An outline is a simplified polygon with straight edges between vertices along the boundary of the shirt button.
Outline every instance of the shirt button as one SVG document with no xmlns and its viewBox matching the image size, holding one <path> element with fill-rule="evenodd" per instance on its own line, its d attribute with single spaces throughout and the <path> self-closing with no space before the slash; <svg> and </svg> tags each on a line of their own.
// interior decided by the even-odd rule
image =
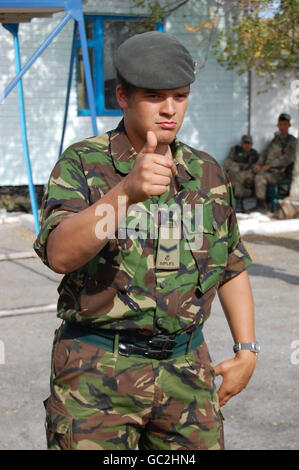
<svg viewBox="0 0 299 470">
<path fill-rule="evenodd" d="M 158 327 L 162 327 L 163 325 L 163 319 L 162 318 L 158 318 L 156 321 Z"/>
<path fill-rule="evenodd" d="M 166 284 L 165 285 L 165 281 L 161 281 L 160 283 L 160 287 L 163 289 L 164 288 Z"/>
</svg>

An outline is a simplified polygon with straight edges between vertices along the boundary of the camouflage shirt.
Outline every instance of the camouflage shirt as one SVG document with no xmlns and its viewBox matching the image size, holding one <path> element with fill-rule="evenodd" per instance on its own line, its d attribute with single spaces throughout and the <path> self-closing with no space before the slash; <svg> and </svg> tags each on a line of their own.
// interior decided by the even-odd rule
<svg viewBox="0 0 299 470">
<path fill-rule="evenodd" d="M 237 172 L 251 169 L 253 164 L 255 164 L 258 160 L 259 156 L 256 150 L 252 148 L 249 152 L 244 152 L 241 146 L 238 145 L 231 148 L 229 154 L 225 159 L 223 163 L 224 169 L 228 172 Z"/>
<path fill-rule="evenodd" d="M 268 146 L 265 151 L 261 156 L 258 162 L 260 164 L 269 164 L 272 171 L 279 173 L 284 176 L 286 170 L 295 160 L 297 139 L 293 135 L 289 134 L 282 136 L 277 132 L 274 137 Z"/>
<path fill-rule="evenodd" d="M 153 204 L 170 206 L 174 204 L 182 208 L 189 204 L 190 210 L 190 227 L 196 230 L 195 206 L 201 205 L 203 212 L 203 230 L 201 243 L 194 242 L 182 232 L 180 242 L 180 263 L 177 269 L 167 271 L 156 267 L 157 240 L 146 224 L 146 233 L 140 237 L 131 237 L 128 231 L 120 237 L 121 228 L 116 234 L 94 258 L 79 269 L 64 276 L 59 287 L 58 316 L 67 321 L 100 328 L 137 330 L 156 333 L 158 328 L 166 333 L 181 333 L 197 326 L 207 319 L 218 286 L 247 268 L 251 260 L 241 241 L 236 218 L 232 205 L 232 189 L 222 169 L 211 156 L 191 148 L 175 139 L 172 145 L 178 172 L 165 194 L 137 204 L 138 211 L 131 211 L 125 220 L 127 224 L 143 213 L 148 215 Z M 33 247 L 47 266 L 46 242 L 50 231 L 65 218 L 86 208 L 97 201 L 123 178 L 127 175 L 134 165 L 136 154 L 127 137 L 122 122 L 117 129 L 100 136 L 89 138 L 70 146 L 61 156 L 51 174 L 41 209 L 41 230 Z"/>
</svg>

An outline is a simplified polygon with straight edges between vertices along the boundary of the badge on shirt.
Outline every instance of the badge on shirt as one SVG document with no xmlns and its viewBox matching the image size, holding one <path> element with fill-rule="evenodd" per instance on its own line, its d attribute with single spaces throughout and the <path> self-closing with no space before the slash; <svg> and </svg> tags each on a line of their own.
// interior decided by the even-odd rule
<svg viewBox="0 0 299 470">
<path fill-rule="evenodd" d="M 178 227 L 163 226 L 162 224 L 159 229 L 159 234 L 157 254 L 156 263 L 156 268 L 161 269 L 167 270 L 171 270 L 178 269 L 180 262 L 180 240 L 179 236 Z"/>
</svg>

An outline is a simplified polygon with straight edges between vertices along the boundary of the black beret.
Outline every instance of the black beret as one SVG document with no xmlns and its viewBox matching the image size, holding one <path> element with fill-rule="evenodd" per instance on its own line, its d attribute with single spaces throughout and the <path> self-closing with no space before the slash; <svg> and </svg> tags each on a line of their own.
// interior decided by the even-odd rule
<svg viewBox="0 0 299 470">
<path fill-rule="evenodd" d="M 195 63 L 187 49 L 174 37 L 170 35 L 156 31 L 151 31 L 133 36 L 120 45 L 116 52 L 114 59 L 114 63 L 117 70 L 121 77 L 130 84 L 138 88 L 155 89 L 173 89 L 186 86 L 194 82 L 195 78 Z"/>
</svg>

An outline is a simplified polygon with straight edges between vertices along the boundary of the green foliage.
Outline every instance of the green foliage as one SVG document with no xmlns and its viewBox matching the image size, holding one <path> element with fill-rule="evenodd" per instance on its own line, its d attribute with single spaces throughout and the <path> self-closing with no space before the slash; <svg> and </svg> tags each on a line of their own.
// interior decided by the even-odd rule
<svg viewBox="0 0 299 470">
<path fill-rule="evenodd" d="M 292 71 L 298 70 L 298 61 L 299 45 L 298 40 L 299 26 L 299 0 L 283 0 L 278 4 L 274 5 L 272 0 L 244 0 L 239 2 L 235 24 L 221 30 L 217 40 L 213 47 L 219 63 L 228 69 L 236 68 L 239 74 L 253 70 L 260 76 L 265 76 L 269 83 L 274 76 L 275 71 L 281 69 Z"/>
<path fill-rule="evenodd" d="M 137 0 L 131 0 L 131 10 L 140 9 L 144 9 L 148 11 L 144 19 L 140 22 L 138 27 L 134 34 L 138 34 L 150 30 L 156 29 L 156 23 L 161 21 L 165 14 L 165 9 L 161 7 L 159 1 L 153 0 L 155 1 Z"/>
<path fill-rule="evenodd" d="M 167 16 L 190 1 L 188 0 L 184 0 L 176 1 L 172 0 L 167 1 L 151 0 L 131 0 L 131 7 L 132 11 L 138 9 L 145 10 L 145 17 L 143 21 L 143 25 L 140 29 L 139 33 L 152 29 L 156 29 L 156 23 L 160 22 Z"/>
</svg>

